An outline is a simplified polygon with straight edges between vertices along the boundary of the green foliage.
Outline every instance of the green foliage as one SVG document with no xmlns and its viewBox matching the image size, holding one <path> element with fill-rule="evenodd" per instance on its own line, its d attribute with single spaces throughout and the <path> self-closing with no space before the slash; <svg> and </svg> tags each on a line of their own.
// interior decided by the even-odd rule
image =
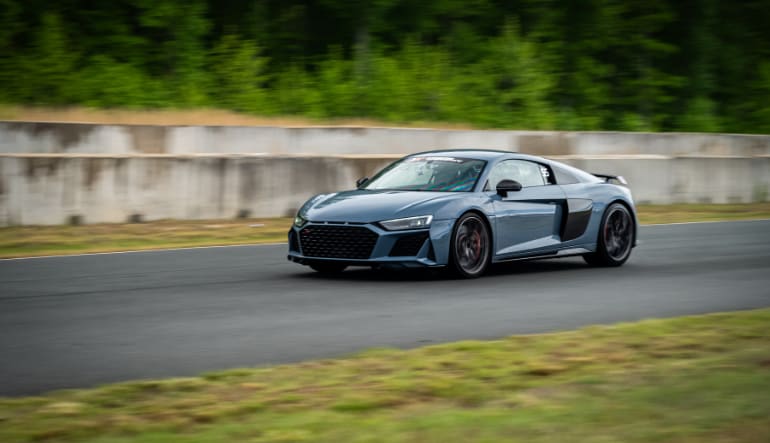
<svg viewBox="0 0 770 443">
<path fill-rule="evenodd" d="M 323 98 L 318 104 L 316 111 L 318 117 L 350 117 L 356 115 L 356 103 L 357 95 L 356 88 L 352 81 L 353 66 L 351 61 L 343 58 L 341 48 L 337 47 L 332 49 L 327 57 L 319 63 L 317 78 L 317 89 L 323 94 Z"/>
<path fill-rule="evenodd" d="M 400 51 L 390 56 L 382 54 L 375 57 L 372 64 L 371 79 L 362 85 L 361 94 L 367 96 L 364 101 L 368 106 L 369 114 L 375 117 L 388 120 L 424 121 L 429 120 L 451 120 L 456 117 L 448 107 L 447 98 L 455 93 L 452 89 L 452 73 L 450 57 L 448 53 L 440 48 L 434 49 L 417 44 L 413 39 L 407 39 Z"/>
<path fill-rule="evenodd" d="M 205 14 L 207 7 L 203 0 L 135 0 L 131 3 L 139 9 L 139 23 L 144 28 L 147 35 L 156 40 L 151 53 L 151 57 L 158 68 L 163 70 L 159 72 L 174 94 L 174 104 L 181 106 L 199 106 L 207 103 L 207 98 L 204 90 L 207 74 L 203 67 L 208 54 L 203 39 L 211 25 Z"/>
<path fill-rule="evenodd" d="M 716 111 L 716 105 L 712 100 L 707 97 L 702 96 L 698 96 L 689 103 L 685 111 L 678 122 L 679 128 L 685 128 L 689 131 L 696 132 L 718 132 L 720 129 L 720 123 Z"/>
<path fill-rule="evenodd" d="M 162 107 L 166 102 L 168 95 L 159 81 L 148 76 L 139 69 L 129 64 L 117 62 L 106 56 L 98 55 L 89 59 L 80 72 L 81 78 L 78 84 L 79 88 L 73 92 L 73 96 L 77 102 L 94 107 L 113 108 L 117 107 L 138 108 Z"/>
<path fill-rule="evenodd" d="M 62 104 L 71 99 L 70 90 L 70 82 L 74 76 L 73 71 L 75 61 L 77 56 L 69 46 L 67 40 L 62 23 L 58 15 L 51 13 L 44 13 L 41 18 L 41 22 L 30 52 L 18 58 L 16 67 L 25 74 L 14 82 L 17 87 L 18 99 L 49 104 Z"/>
<path fill-rule="evenodd" d="M 764 133 L 770 133 L 770 61 L 765 61 L 758 66 L 758 77 L 752 89 L 756 91 L 755 98 L 756 110 L 753 114 L 755 118 L 755 124 L 758 130 Z"/>
<path fill-rule="evenodd" d="M 336 0 L 188 0 L 43 1 L 0 0 L 0 102 L 12 104 L 86 105 L 100 107 L 189 107 L 212 106 L 261 115 L 290 114 L 321 118 L 370 117 L 395 122 L 432 120 L 521 129 L 770 132 L 770 67 L 770 11 L 765 0 L 749 0 L 737 4 L 723 0 L 512 0 L 458 0 L 347 2 Z"/>
<path fill-rule="evenodd" d="M 481 63 L 479 77 L 488 79 L 490 100 L 494 102 L 494 110 L 488 117 L 490 126 L 503 126 L 536 129 L 551 129 L 553 125 L 553 109 L 548 99 L 553 88 L 554 77 L 537 55 L 537 49 L 534 44 L 521 38 L 518 25 L 514 22 L 506 24 L 500 36 L 490 42 L 488 54 Z"/>
<path fill-rule="evenodd" d="M 217 92 L 211 96 L 217 106 L 243 112 L 259 114 L 267 114 L 270 110 L 270 104 L 267 98 L 264 86 L 267 79 L 265 72 L 266 59 L 260 56 L 261 50 L 253 41 L 240 41 L 235 35 L 225 35 L 212 51 L 209 60 L 209 71 L 211 75 L 212 83 L 208 90 Z"/>
<path fill-rule="evenodd" d="M 314 78 L 303 69 L 296 65 L 292 65 L 279 75 L 274 82 L 272 93 L 272 98 L 273 102 L 277 108 L 277 112 L 281 114 L 308 115 L 313 115 L 319 107 L 319 96 L 314 84 Z"/>
</svg>

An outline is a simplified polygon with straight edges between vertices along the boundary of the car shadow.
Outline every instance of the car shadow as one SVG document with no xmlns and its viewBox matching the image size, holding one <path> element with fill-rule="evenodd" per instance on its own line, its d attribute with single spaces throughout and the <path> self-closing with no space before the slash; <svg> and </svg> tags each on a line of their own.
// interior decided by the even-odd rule
<svg viewBox="0 0 770 443">
<path fill-rule="evenodd" d="M 546 259 L 526 261 L 516 261 L 493 264 L 487 272 L 485 276 L 499 276 L 553 272 L 560 272 L 576 270 L 584 270 L 590 267 L 581 259 L 567 259 L 561 258 L 559 259 Z"/>
<path fill-rule="evenodd" d="M 386 282 L 391 281 L 402 282 L 467 280 L 456 276 L 445 269 L 440 268 L 398 269 L 377 269 L 354 267 L 343 272 L 335 274 L 322 274 L 307 268 L 307 272 L 298 273 L 295 277 L 313 280 L 359 281 L 369 281 Z M 544 259 L 540 260 L 499 263 L 491 265 L 482 279 L 528 274 L 584 270 L 590 267 L 579 259 Z"/>
</svg>

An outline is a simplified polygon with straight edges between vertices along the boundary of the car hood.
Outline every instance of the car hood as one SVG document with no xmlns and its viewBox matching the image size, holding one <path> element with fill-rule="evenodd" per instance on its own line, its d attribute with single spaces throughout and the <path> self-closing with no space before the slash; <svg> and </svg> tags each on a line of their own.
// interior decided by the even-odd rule
<svg viewBox="0 0 770 443">
<path fill-rule="evenodd" d="M 300 210 L 300 214 L 309 221 L 369 222 L 423 215 L 433 215 L 435 211 L 448 201 L 461 198 L 464 193 L 409 191 L 379 190 L 354 190 L 331 194 L 319 195 L 309 200 Z"/>
</svg>

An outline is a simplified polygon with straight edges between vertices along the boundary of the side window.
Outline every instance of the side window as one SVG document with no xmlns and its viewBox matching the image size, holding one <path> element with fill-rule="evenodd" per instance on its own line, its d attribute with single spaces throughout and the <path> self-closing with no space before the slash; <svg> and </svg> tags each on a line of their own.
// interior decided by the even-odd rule
<svg viewBox="0 0 770 443">
<path fill-rule="evenodd" d="M 553 166 L 553 170 L 556 178 L 556 182 L 561 185 L 571 184 L 575 184 L 581 182 L 573 174 L 562 168 L 557 166 Z"/>
<path fill-rule="evenodd" d="M 495 165 L 489 174 L 487 183 L 486 190 L 492 190 L 496 189 L 498 183 L 502 180 L 514 180 L 520 183 L 524 187 L 541 186 L 546 184 L 543 172 L 540 165 L 529 161 L 521 160 L 506 160 Z"/>
</svg>

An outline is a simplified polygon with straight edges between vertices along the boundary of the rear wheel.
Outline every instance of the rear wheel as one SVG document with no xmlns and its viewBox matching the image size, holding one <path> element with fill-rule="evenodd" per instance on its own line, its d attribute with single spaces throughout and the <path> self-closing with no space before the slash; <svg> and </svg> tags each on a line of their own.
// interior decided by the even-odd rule
<svg viewBox="0 0 770 443">
<path fill-rule="evenodd" d="M 480 215 L 473 213 L 468 213 L 459 218 L 453 230 L 450 253 L 451 261 L 450 265 L 455 274 L 464 278 L 475 278 L 481 276 L 486 270 L 489 264 L 491 255 L 491 239 L 489 231 L 485 222 Z"/>
<path fill-rule="evenodd" d="M 345 270 L 347 266 L 343 264 L 336 263 L 330 262 L 329 263 L 323 262 L 317 262 L 309 265 L 312 269 L 320 273 L 325 274 L 336 274 L 340 273 Z"/>
<path fill-rule="evenodd" d="M 596 252 L 582 256 L 589 265 L 612 267 L 620 266 L 626 262 L 630 255 L 634 240 L 635 231 L 634 218 L 626 207 L 619 203 L 613 203 L 605 212 L 599 232 Z"/>
</svg>

